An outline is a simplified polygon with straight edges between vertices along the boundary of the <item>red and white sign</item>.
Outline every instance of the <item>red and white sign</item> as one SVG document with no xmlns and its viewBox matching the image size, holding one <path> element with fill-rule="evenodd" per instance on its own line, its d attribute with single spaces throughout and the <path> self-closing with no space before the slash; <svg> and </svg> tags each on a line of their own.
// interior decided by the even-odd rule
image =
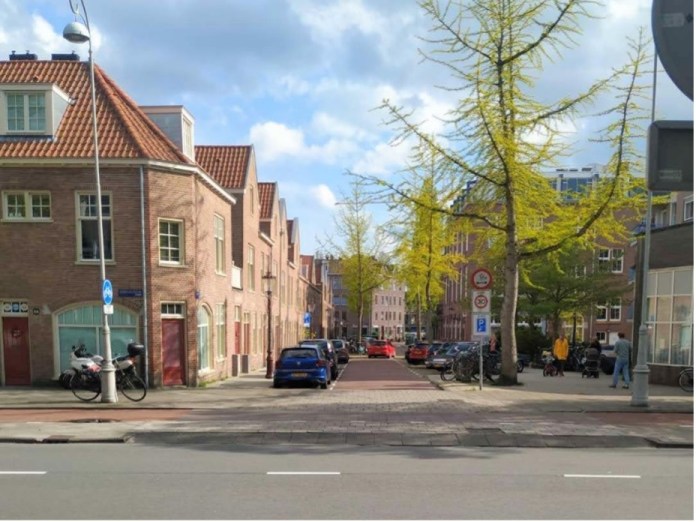
<svg viewBox="0 0 696 522">
<path fill-rule="evenodd" d="M 486 290 L 480 291 L 475 289 L 472 293 L 472 311 L 475 313 L 490 313 L 491 301 L 491 290 Z"/>
<path fill-rule="evenodd" d="M 471 281 L 472 287 L 476 290 L 487 290 L 491 288 L 493 281 L 492 274 L 487 269 L 483 268 L 479 268 L 474 271 L 471 276 Z"/>
</svg>

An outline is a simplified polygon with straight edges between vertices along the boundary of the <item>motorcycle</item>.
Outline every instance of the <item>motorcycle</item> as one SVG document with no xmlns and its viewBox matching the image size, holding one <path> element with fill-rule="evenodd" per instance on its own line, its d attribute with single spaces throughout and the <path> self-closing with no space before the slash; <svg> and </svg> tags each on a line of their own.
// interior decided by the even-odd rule
<svg viewBox="0 0 696 522">
<path fill-rule="evenodd" d="M 103 362 L 103 357 L 99 355 L 94 355 L 88 352 L 83 343 L 77 347 L 72 346 L 71 355 L 71 367 L 61 373 L 58 379 L 59 384 L 65 389 L 71 389 L 71 381 L 74 375 L 83 368 L 83 364 L 89 365 L 93 362 L 100 366 Z"/>
</svg>

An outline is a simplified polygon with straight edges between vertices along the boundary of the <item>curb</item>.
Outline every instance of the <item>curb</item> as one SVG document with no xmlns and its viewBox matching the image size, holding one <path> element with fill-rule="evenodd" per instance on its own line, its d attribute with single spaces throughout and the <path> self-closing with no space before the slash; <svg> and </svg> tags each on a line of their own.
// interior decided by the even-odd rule
<svg viewBox="0 0 696 522">
<path fill-rule="evenodd" d="M 383 447 L 496 447 L 578 449 L 583 448 L 603 449 L 626 448 L 693 449 L 693 442 L 664 440 L 633 436 L 565 436 L 525 434 L 488 433 L 484 430 L 465 433 L 425 433 L 419 434 L 348 432 L 343 433 L 333 432 L 179 432 L 172 431 L 150 432 L 130 432 L 123 435 L 102 437 L 87 437 L 54 435 L 43 438 L 29 437 L 0 437 L 0 443 L 21 444 L 128 443 L 182 445 L 218 444 L 263 445 L 337 445 Z"/>
</svg>

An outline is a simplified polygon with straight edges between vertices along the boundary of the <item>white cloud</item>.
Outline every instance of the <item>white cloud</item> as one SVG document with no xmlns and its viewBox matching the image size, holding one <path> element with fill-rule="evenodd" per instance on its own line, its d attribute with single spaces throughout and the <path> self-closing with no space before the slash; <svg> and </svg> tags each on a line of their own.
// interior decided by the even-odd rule
<svg viewBox="0 0 696 522">
<path fill-rule="evenodd" d="M 342 0 L 332 3 L 319 3 L 314 0 L 297 0 L 291 3 L 291 7 L 299 17 L 302 22 L 311 29 L 317 40 L 326 41 L 337 41 L 345 31 L 355 28 L 364 33 L 370 33 L 379 35 L 386 31 L 384 20 L 377 13 L 366 8 L 361 0 Z"/>
<path fill-rule="evenodd" d="M 382 176 L 387 176 L 406 167 L 411 148 L 411 143 L 404 141 L 394 145 L 386 143 L 381 143 L 365 153 L 351 168 L 354 173 L 359 174 Z"/>
<path fill-rule="evenodd" d="M 313 132 L 320 135 L 333 136 L 358 140 L 365 140 L 369 135 L 362 129 L 338 118 L 327 112 L 321 111 L 314 114 L 312 119 L 311 126 Z"/>
<path fill-rule="evenodd" d="M 274 122 L 266 122 L 252 126 L 250 133 L 250 141 L 254 146 L 257 152 L 257 157 L 262 161 L 273 161 L 278 158 L 286 155 L 293 156 L 301 156 L 305 148 L 303 131 L 292 129 L 282 124 Z"/>
<path fill-rule="evenodd" d="M 333 192 L 328 186 L 324 184 L 320 184 L 312 187 L 310 187 L 309 191 L 313 198 L 323 207 L 333 209 L 335 206 L 337 200 Z"/>
</svg>

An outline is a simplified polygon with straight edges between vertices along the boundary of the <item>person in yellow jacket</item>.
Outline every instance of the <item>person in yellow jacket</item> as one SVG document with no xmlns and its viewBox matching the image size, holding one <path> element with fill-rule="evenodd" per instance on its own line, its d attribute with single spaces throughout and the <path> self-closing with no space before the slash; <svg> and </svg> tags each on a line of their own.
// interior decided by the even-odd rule
<svg viewBox="0 0 696 522">
<path fill-rule="evenodd" d="M 563 332 L 561 332 L 558 337 L 555 341 L 553 347 L 553 354 L 557 361 L 558 368 L 558 372 L 560 376 L 564 376 L 564 368 L 569 352 L 569 344 Z"/>
</svg>

